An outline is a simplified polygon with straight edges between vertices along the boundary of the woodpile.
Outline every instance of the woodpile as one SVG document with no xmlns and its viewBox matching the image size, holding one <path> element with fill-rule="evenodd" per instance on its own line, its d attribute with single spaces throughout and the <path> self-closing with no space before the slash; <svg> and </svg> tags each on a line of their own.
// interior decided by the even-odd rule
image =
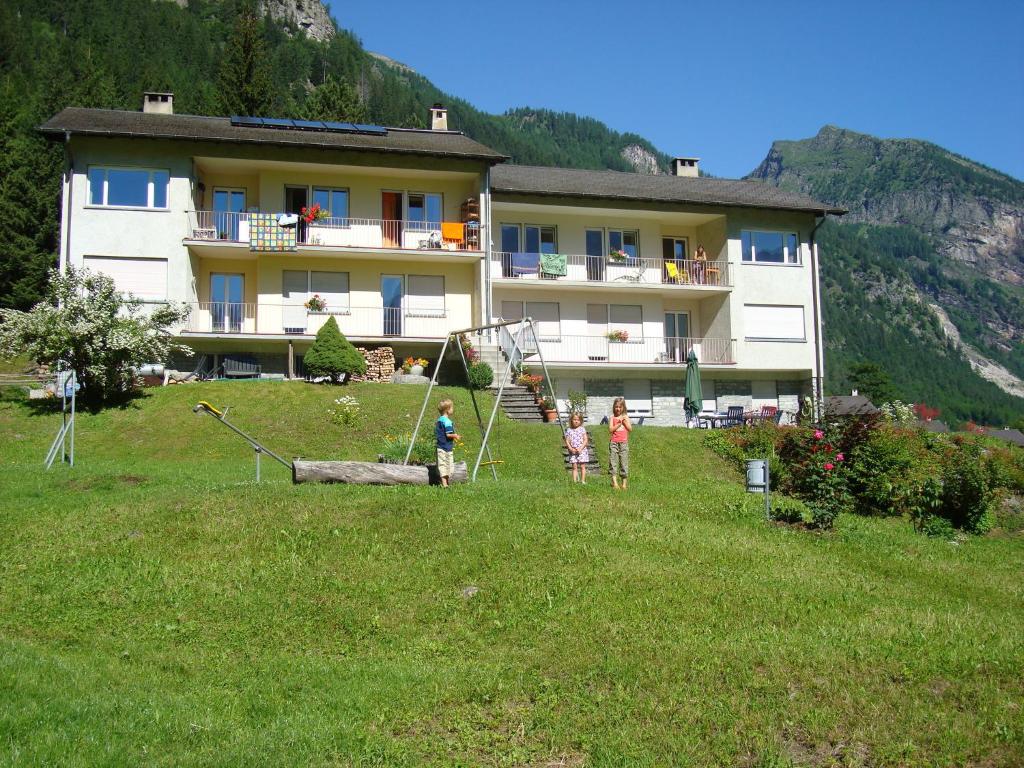
<svg viewBox="0 0 1024 768">
<path fill-rule="evenodd" d="M 351 381 L 385 382 L 389 382 L 396 369 L 396 361 L 393 348 L 389 346 L 370 349 L 357 347 L 358 351 L 362 354 L 367 363 L 365 376 L 352 376 Z"/>
</svg>

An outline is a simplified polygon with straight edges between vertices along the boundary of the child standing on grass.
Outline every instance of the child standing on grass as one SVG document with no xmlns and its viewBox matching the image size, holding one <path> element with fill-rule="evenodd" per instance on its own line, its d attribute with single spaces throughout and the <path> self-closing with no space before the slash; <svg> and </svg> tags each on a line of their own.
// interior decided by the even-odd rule
<svg viewBox="0 0 1024 768">
<path fill-rule="evenodd" d="M 449 480 L 454 471 L 454 459 L 453 454 L 454 442 L 462 438 L 454 431 L 454 426 L 451 419 L 454 409 L 453 400 L 445 399 L 438 404 L 439 417 L 435 425 L 437 465 L 442 487 L 449 487 Z"/>
<path fill-rule="evenodd" d="M 626 491 L 628 484 L 629 446 L 628 441 L 632 426 L 627 412 L 625 398 L 618 397 L 613 401 L 612 414 L 609 424 L 610 441 L 609 452 L 609 471 L 613 488 L 620 489 L 619 478 L 621 478 L 621 489 Z"/>
<path fill-rule="evenodd" d="M 565 432 L 565 444 L 569 452 L 569 459 L 572 470 L 574 483 L 579 482 L 586 484 L 587 465 L 589 461 L 589 437 L 583 425 L 583 419 L 581 413 L 573 412 L 570 417 L 569 427 Z"/>
</svg>

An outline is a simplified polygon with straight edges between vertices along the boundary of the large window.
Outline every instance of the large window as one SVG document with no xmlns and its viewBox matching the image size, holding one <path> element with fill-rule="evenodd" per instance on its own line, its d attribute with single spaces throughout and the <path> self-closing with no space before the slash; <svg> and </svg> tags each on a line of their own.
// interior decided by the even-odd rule
<svg viewBox="0 0 1024 768">
<path fill-rule="evenodd" d="M 89 204 L 97 206 L 160 209 L 165 211 L 168 207 L 169 172 L 164 170 L 106 167 L 91 167 L 88 172 L 89 184 Z"/>
<path fill-rule="evenodd" d="M 745 304 L 743 308 L 743 320 L 746 331 L 745 336 L 747 340 L 806 341 L 805 311 L 803 306 L 763 305 Z"/>
<path fill-rule="evenodd" d="M 520 252 L 521 233 L 519 225 L 501 224 L 501 251 L 507 253 L 513 253 Z"/>
<path fill-rule="evenodd" d="M 167 297 L 167 279 L 168 263 L 166 259 L 130 258 L 95 256 L 85 255 L 83 264 L 87 269 L 104 274 L 113 279 L 117 289 L 123 293 L 133 295 L 145 301 L 165 301 Z"/>
<path fill-rule="evenodd" d="M 627 254 L 630 261 L 634 261 L 639 258 L 639 238 L 638 231 L 634 230 L 608 230 L 608 238 L 609 252 L 623 251 Z"/>
<path fill-rule="evenodd" d="M 422 317 L 445 317 L 445 300 L 444 277 L 439 275 L 408 275 L 407 315 Z"/>
<path fill-rule="evenodd" d="M 431 193 L 408 193 L 407 200 L 407 216 L 411 228 L 415 231 L 422 229 L 423 231 L 439 229 L 443 215 L 442 195 Z"/>
<path fill-rule="evenodd" d="M 741 234 L 742 258 L 744 262 L 757 263 L 792 264 L 800 264 L 799 236 L 795 233 L 791 233 L 768 231 L 744 230 Z"/>
<path fill-rule="evenodd" d="M 627 332 L 630 340 L 640 340 L 643 336 L 642 306 L 638 305 L 628 305 L 610 304 L 609 309 L 609 326 L 612 331 L 623 330 Z"/>
<path fill-rule="evenodd" d="M 527 225 L 524 227 L 526 252 L 531 253 L 557 253 L 556 229 L 552 226 L 543 226 Z"/>
<path fill-rule="evenodd" d="M 325 301 L 327 312 L 347 312 L 350 306 L 349 273 L 341 272 L 295 270 L 284 270 L 282 278 L 282 295 L 286 305 L 300 306 L 305 309 L 304 304 L 313 295 L 318 295 Z"/>
<path fill-rule="evenodd" d="M 528 302 L 524 303 L 526 316 L 532 318 L 535 324 L 537 335 L 543 340 L 560 340 L 561 336 L 560 323 L 560 310 L 558 302 Z"/>
<path fill-rule="evenodd" d="M 319 204 L 321 210 L 326 211 L 331 219 L 347 219 L 349 215 L 349 193 L 347 189 L 314 187 L 312 197 L 313 205 Z"/>
</svg>

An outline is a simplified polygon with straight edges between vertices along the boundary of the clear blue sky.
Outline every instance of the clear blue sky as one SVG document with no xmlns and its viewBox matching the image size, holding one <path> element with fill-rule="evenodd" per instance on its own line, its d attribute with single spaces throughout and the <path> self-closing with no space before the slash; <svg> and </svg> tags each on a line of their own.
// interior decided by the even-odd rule
<svg viewBox="0 0 1024 768">
<path fill-rule="evenodd" d="M 1024 180 L 1024 2 L 905 1 L 842 3 L 820 2 L 695 2 L 535 0 L 470 3 L 357 2 L 336 0 L 332 11 L 341 27 L 354 31 L 368 49 L 407 63 L 444 90 L 495 114 L 517 106 L 543 107 L 597 117 L 616 130 L 637 132 L 671 155 L 699 155 L 703 166 L 716 175 L 735 177 L 749 172 L 761 161 L 773 140 L 806 138 L 828 123 L 884 137 L 923 138 Z"/>
</svg>

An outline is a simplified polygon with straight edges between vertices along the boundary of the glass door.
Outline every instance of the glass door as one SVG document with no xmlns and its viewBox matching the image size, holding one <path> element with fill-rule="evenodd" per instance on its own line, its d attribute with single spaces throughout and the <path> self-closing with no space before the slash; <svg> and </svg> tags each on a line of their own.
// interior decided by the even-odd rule
<svg viewBox="0 0 1024 768">
<path fill-rule="evenodd" d="M 381 289 L 383 304 L 383 336 L 402 336 L 403 316 L 404 278 L 399 275 L 382 275 L 381 282 Z"/>
<path fill-rule="evenodd" d="M 673 362 L 685 362 L 691 345 L 689 335 L 689 315 L 685 312 L 665 312 L 664 331 L 666 348 L 665 353 L 669 360 Z"/>
<path fill-rule="evenodd" d="M 299 215 L 299 220 L 297 226 L 297 242 L 303 244 L 307 242 L 307 227 L 306 223 L 301 216 L 301 210 L 309 205 L 308 200 L 309 191 L 307 187 L 303 186 L 285 186 L 285 203 L 286 213 Z"/>
<path fill-rule="evenodd" d="M 237 333 L 241 332 L 244 310 L 243 298 L 244 294 L 244 276 L 240 274 L 225 274 L 213 273 L 211 277 L 211 310 L 212 332 Z"/>
<path fill-rule="evenodd" d="M 215 188 L 213 193 L 214 215 L 214 224 L 217 234 L 217 238 L 235 241 L 239 241 L 239 222 L 241 215 L 245 210 L 245 189 Z"/>
<path fill-rule="evenodd" d="M 587 279 L 591 281 L 605 281 L 605 266 L 606 250 L 604 244 L 604 229 L 587 229 L 585 233 L 586 265 Z"/>
<path fill-rule="evenodd" d="M 688 244 L 686 238 L 663 238 L 663 267 L 662 282 L 678 284 L 690 282 L 686 262 L 688 251 Z"/>
</svg>

